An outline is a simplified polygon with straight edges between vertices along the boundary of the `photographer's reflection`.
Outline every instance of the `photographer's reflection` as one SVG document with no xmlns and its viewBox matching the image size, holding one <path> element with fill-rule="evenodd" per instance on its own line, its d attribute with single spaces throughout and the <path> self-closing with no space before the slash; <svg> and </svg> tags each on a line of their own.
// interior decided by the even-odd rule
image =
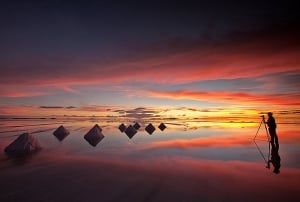
<svg viewBox="0 0 300 202">
<path fill-rule="evenodd" d="M 277 174 L 281 173 L 280 172 L 281 163 L 281 159 L 279 155 L 279 145 L 274 146 L 276 145 L 270 144 L 272 145 L 271 152 L 271 158 L 268 162 L 268 168 L 270 168 L 270 164 L 271 162 L 274 168 L 273 172 Z"/>
</svg>

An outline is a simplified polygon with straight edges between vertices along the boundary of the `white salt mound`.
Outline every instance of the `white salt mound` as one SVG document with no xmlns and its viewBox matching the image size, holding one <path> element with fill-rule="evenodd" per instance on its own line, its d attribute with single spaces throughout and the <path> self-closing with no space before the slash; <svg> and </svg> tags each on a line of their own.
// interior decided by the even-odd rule
<svg viewBox="0 0 300 202">
<path fill-rule="evenodd" d="M 36 138 L 28 133 L 23 133 L 9 145 L 5 148 L 5 152 L 9 154 L 28 154 L 32 152 L 40 150 L 42 148 L 40 144 Z"/>
</svg>

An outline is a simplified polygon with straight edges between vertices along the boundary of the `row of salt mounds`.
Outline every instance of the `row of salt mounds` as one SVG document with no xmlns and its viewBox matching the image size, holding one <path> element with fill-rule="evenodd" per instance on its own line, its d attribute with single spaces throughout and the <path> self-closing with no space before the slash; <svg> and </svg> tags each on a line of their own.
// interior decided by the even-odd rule
<svg viewBox="0 0 300 202">
<path fill-rule="evenodd" d="M 24 155 L 29 154 L 33 152 L 39 151 L 42 147 L 38 140 L 32 135 L 28 133 L 24 133 L 20 135 L 19 135 L 17 139 L 16 139 L 3 150 L 8 154 L 13 155 Z M 84 137 L 92 146 L 96 146 L 104 137 L 102 133 L 102 129 L 96 124 Z M 57 139 L 61 141 L 71 133 L 62 125 L 56 129 L 53 133 L 53 134 Z"/>
<path fill-rule="evenodd" d="M 36 138 L 28 133 L 23 133 L 9 145 L 6 147 L 4 151 L 9 154 L 14 155 L 24 155 L 37 151 L 39 151 L 42 147 L 41 145 Z"/>
<path fill-rule="evenodd" d="M 42 147 L 38 140 L 32 135 L 28 133 L 24 133 L 20 135 L 19 135 L 17 139 L 16 139 L 3 150 L 8 154 L 13 155 L 24 155 L 29 154 L 33 152 L 39 151 Z M 55 130 L 53 134 L 61 141 L 68 135 L 69 135 L 70 132 L 61 125 L 60 127 Z"/>
<path fill-rule="evenodd" d="M 137 122 L 133 125 L 130 124 L 127 128 L 124 123 L 120 124 L 119 129 L 123 134 L 124 131 L 126 135 L 131 139 L 137 132 L 137 130 L 141 127 Z M 152 135 L 155 130 L 156 130 L 152 123 L 150 123 L 145 127 L 145 131 L 148 132 L 149 135 Z M 166 129 L 166 125 L 163 123 L 159 123 L 161 124 L 157 127 L 162 131 L 164 131 Z"/>
<path fill-rule="evenodd" d="M 95 147 L 105 136 L 102 134 L 102 130 L 101 127 L 97 126 L 99 125 L 97 123 L 84 137 L 84 139 L 90 143 L 91 145 Z"/>
</svg>

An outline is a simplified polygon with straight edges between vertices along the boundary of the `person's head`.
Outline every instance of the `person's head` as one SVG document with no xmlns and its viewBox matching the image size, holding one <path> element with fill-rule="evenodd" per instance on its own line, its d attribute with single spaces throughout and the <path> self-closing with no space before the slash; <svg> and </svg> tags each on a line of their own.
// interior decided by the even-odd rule
<svg viewBox="0 0 300 202">
<path fill-rule="evenodd" d="M 269 117 L 272 117 L 273 113 L 271 112 L 269 112 L 267 113 Z"/>
</svg>

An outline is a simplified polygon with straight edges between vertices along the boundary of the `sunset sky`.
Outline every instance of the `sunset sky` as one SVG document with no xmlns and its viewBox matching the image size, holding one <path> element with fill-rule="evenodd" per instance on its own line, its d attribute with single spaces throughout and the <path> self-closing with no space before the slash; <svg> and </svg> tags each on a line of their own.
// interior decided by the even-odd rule
<svg viewBox="0 0 300 202">
<path fill-rule="evenodd" d="M 167 3 L 151 1 L 143 2 L 123 1 L 118 3 L 111 1 L 85 1 L 67 2 L 56 1 L 5 1 L 0 3 L 0 115 L 96 115 L 151 114 L 162 116 L 201 116 L 208 112 L 238 114 L 242 113 L 255 115 L 260 112 L 273 111 L 284 114 L 300 115 L 300 20 L 299 11 L 296 6 L 290 3 L 266 3 L 251 1 L 238 4 L 209 1 L 209 3 L 193 3 L 186 1 L 174 1 Z"/>
</svg>

